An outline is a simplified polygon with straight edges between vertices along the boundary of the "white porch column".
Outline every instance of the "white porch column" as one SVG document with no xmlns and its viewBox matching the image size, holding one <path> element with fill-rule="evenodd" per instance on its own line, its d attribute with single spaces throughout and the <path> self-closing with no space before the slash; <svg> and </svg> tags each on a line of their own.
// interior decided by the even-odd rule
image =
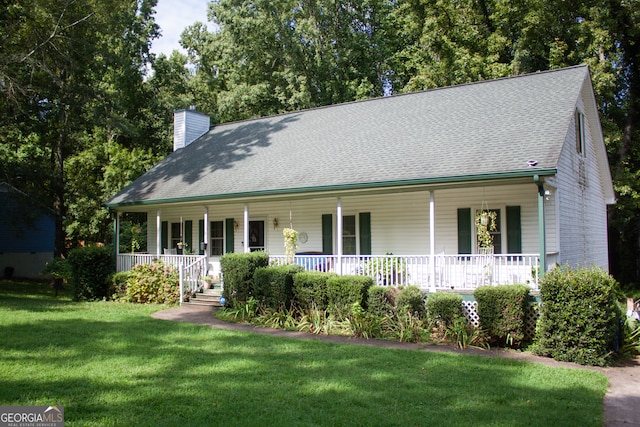
<svg viewBox="0 0 640 427">
<path fill-rule="evenodd" d="M 121 212 L 118 211 L 116 212 L 115 223 L 114 241 L 115 251 L 116 255 L 119 255 L 120 229 L 121 216 Z"/>
<path fill-rule="evenodd" d="M 244 252 L 247 253 L 249 252 L 249 209 L 247 204 L 245 204 L 244 207 L 244 227 L 243 232 L 244 238 L 243 236 L 244 246 Z"/>
<path fill-rule="evenodd" d="M 343 219 L 341 198 L 337 198 L 337 203 L 336 213 L 337 219 L 336 221 L 337 225 L 336 235 L 337 243 L 337 259 L 336 274 L 342 274 L 342 267 L 343 245 Z"/>
<path fill-rule="evenodd" d="M 205 206 L 204 209 L 203 222 L 204 220 L 203 239 L 205 244 L 204 255 L 208 257 L 208 245 L 210 241 L 209 220 L 208 211 L 208 207 Z"/>
<path fill-rule="evenodd" d="M 156 221 L 156 253 L 158 256 L 162 254 L 162 250 L 161 245 L 162 247 L 161 225 L 161 210 L 159 209 L 157 210 Z"/>
<path fill-rule="evenodd" d="M 436 261 L 435 250 L 435 192 L 430 190 L 429 215 L 430 243 L 430 276 L 429 285 L 431 293 L 436 291 L 436 281 L 435 274 L 436 270 L 435 261 Z"/>
</svg>

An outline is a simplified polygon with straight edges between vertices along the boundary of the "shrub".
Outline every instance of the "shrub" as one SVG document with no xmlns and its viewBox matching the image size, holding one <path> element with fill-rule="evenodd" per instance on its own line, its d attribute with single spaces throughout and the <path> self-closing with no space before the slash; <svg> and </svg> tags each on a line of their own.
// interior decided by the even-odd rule
<svg viewBox="0 0 640 427">
<path fill-rule="evenodd" d="M 107 247 L 90 246 L 73 249 L 70 253 L 67 259 L 71 268 L 72 280 L 74 288 L 74 300 L 97 300 L 111 297 L 108 289 L 110 289 L 109 277 L 115 272 L 115 265 L 112 250 Z"/>
<path fill-rule="evenodd" d="M 367 294 L 367 289 L 372 286 L 373 280 L 369 277 L 344 275 L 346 276 L 339 276 L 331 275 L 326 283 L 326 291 L 327 303 L 333 312 L 339 319 L 343 319 L 351 313 L 354 304 L 361 306 L 365 302 Z"/>
<path fill-rule="evenodd" d="M 294 303 L 299 307 L 303 309 L 308 309 L 315 308 L 319 310 L 326 310 L 328 305 L 327 286 L 327 282 L 334 274 L 312 271 L 304 271 L 294 275 L 293 287 L 294 299 Z"/>
<path fill-rule="evenodd" d="M 484 286 L 477 288 L 474 292 L 474 296 L 477 302 L 477 309 L 481 326 L 493 344 L 518 348 L 524 339 L 529 296 L 529 288 L 523 285 L 506 285 L 502 286 Z"/>
<path fill-rule="evenodd" d="M 254 273 L 253 282 L 252 294 L 263 308 L 277 309 L 280 307 L 290 307 L 293 299 L 293 276 L 304 269 L 299 265 L 287 265 L 285 266 L 273 266 L 257 268 Z"/>
<path fill-rule="evenodd" d="M 396 299 L 396 311 L 409 313 L 421 319 L 425 317 L 426 315 L 425 296 L 419 288 L 415 286 L 401 287 Z"/>
<path fill-rule="evenodd" d="M 596 268 L 572 270 L 564 267 L 549 272 L 541 281 L 540 288 L 542 303 L 534 350 L 538 354 L 552 357 L 557 360 L 574 362 L 579 364 L 605 366 L 612 362 L 618 334 L 619 322 L 622 314 L 616 300 L 620 295 L 617 282 L 603 270 Z"/>
<path fill-rule="evenodd" d="M 463 316 L 462 307 L 463 297 L 457 294 L 442 292 L 438 292 L 428 295 L 426 302 L 427 315 L 437 324 L 443 327 L 452 327 L 456 318 Z"/>
<path fill-rule="evenodd" d="M 143 264 L 135 265 L 130 271 L 129 276 L 126 281 L 126 294 L 129 301 L 139 303 L 150 303 L 173 304 L 179 302 L 179 279 L 177 269 L 171 265 L 166 265 L 159 260 L 151 264 Z"/>
<path fill-rule="evenodd" d="M 399 292 L 397 288 L 391 287 L 386 287 L 374 285 L 368 289 L 367 306 L 367 311 L 373 315 L 381 317 L 393 315 L 395 311 L 395 302 Z"/>
<path fill-rule="evenodd" d="M 127 292 L 127 281 L 131 274 L 131 271 L 125 271 L 121 272 L 118 272 L 112 275 L 110 281 L 111 285 L 109 289 L 113 299 L 121 299 L 126 298 Z"/>
<path fill-rule="evenodd" d="M 239 254 L 231 253 L 225 255 L 221 257 L 220 261 L 223 278 L 224 288 L 223 295 L 229 306 L 233 306 L 238 303 L 242 304 L 246 302 L 252 293 L 253 281 L 254 274 L 257 268 L 268 266 L 269 258 L 267 253 L 263 252 L 252 252 Z"/>
</svg>

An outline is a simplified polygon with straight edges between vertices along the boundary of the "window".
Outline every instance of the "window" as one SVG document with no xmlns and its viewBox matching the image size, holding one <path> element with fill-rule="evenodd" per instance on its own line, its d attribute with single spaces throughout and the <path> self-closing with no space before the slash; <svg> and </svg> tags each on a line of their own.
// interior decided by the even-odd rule
<svg viewBox="0 0 640 427">
<path fill-rule="evenodd" d="M 356 219 L 355 215 L 350 215 L 348 216 L 343 216 L 343 254 L 348 255 L 353 255 L 357 254 L 356 237 Z"/>
<path fill-rule="evenodd" d="M 178 244 L 182 242 L 181 228 L 181 223 L 171 223 L 171 248 L 173 249 L 177 249 L 177 253 L 181 253 L 182 249 Z"/>
<path fill-rule="evenodd" d="M 585 154 L 585 140 L 584 119 L 584 115 L 580 111 L 576 109 L 575 114 L 575 126 L 576 148 L 576 152 L 584 156 Z"/>
<path fill-rule="evenodd" d="M 224 254 L 224 234 L 223 221 L 212 221 L 210 224 L 210 256 L 220 256 Z"/>
</svg>

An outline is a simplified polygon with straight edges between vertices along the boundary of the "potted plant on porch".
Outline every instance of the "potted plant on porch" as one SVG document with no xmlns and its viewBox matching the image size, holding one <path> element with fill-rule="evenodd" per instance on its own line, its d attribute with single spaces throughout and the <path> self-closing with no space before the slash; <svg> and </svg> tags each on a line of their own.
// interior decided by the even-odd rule
<svg viewBox="0 0 640 427">
<path fill-rule="evenodd" d="M 209 289 L 212 287 L 213 279 L 211 276 L 203 276 L 202 279 L 203 285 L 203 289 Z"/>
</svg>

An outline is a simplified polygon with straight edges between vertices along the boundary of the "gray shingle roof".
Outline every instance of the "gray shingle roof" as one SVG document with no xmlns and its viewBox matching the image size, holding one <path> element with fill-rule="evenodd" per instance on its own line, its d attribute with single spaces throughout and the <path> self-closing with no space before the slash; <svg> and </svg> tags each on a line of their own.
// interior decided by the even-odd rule
<svg viewBox="0 0 640 427">
<path fill-rule="evenodd" d="M 437 182 L 482 175 L 532 173 L 527 161 L 536 160 L 540 169 L 555 169 L 582 86 L 589 75 L 586 65 L 564 69 L 331 106 L 215 126 L 206 134 L 188 146 L 173 153 L 110 200 L 108 206 L 237 196 L 260 193 L 271 194 L 316 190 L 414 182 Z"/>
</svg>

